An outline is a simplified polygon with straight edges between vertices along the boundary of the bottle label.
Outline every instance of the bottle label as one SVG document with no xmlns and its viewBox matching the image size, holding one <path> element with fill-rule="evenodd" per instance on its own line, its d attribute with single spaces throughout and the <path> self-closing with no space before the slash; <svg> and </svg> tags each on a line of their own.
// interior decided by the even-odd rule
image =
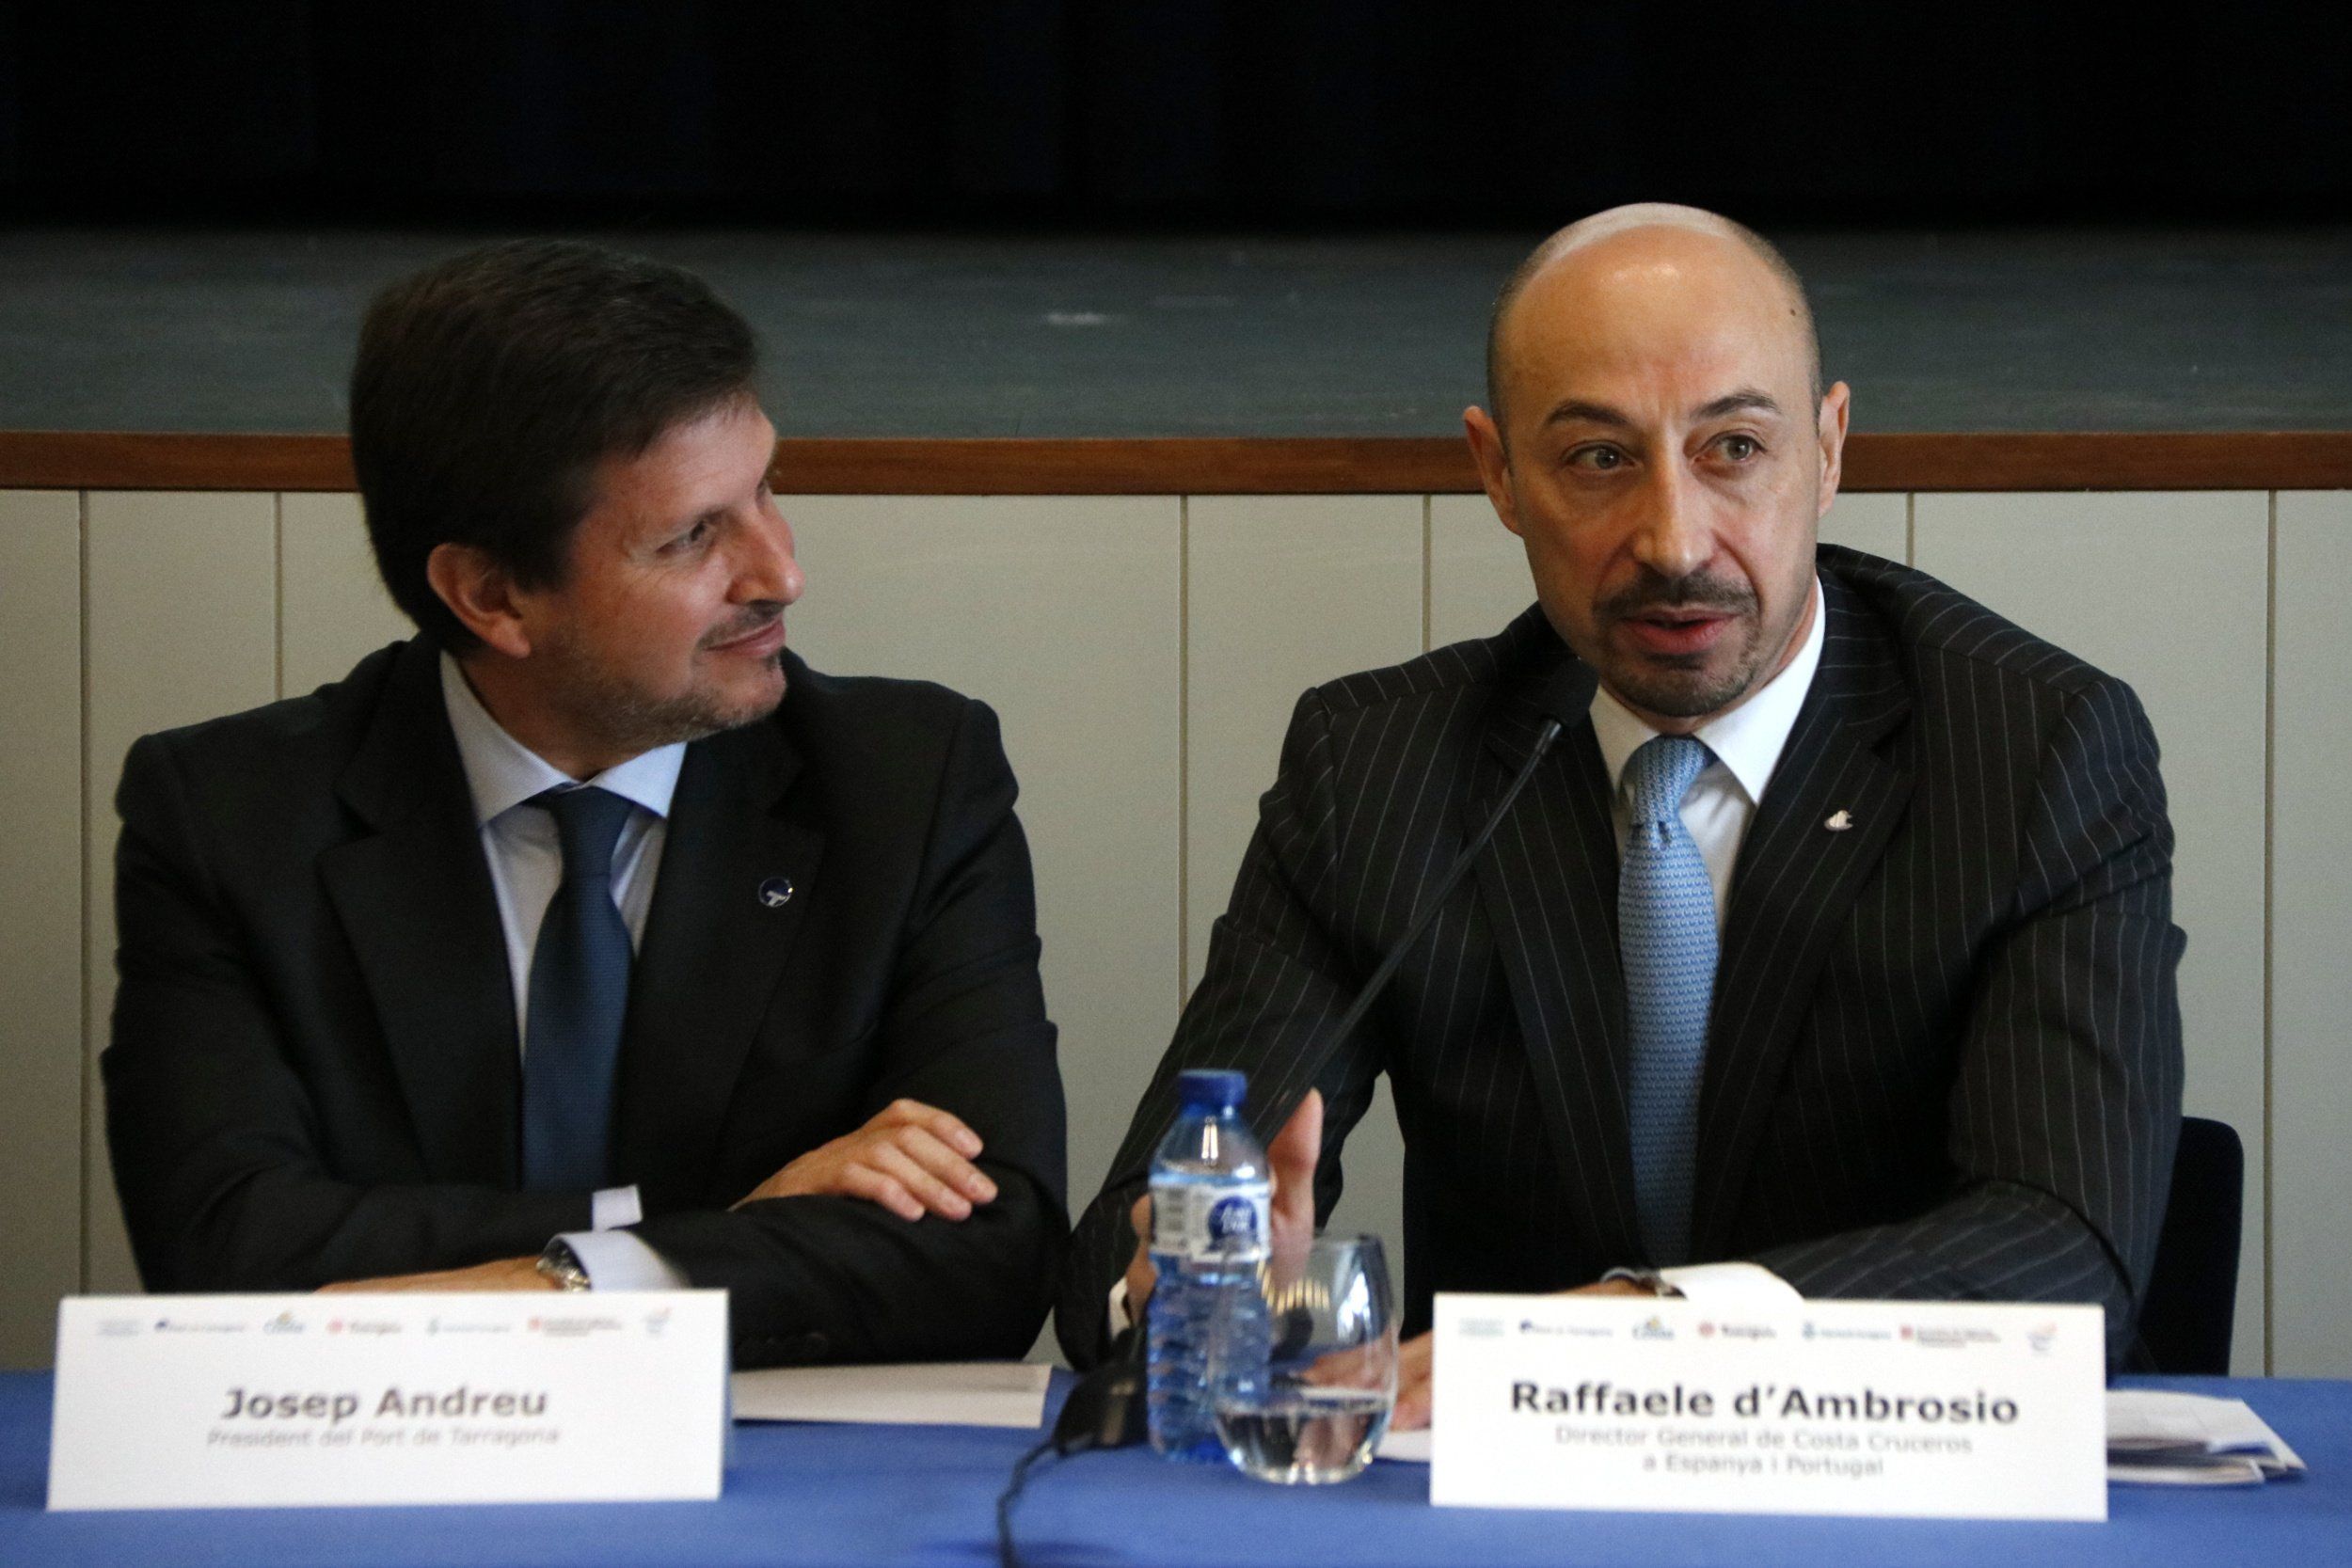
<svg viewBox="0 0 2352 1568">
<path fill-rule="evenodd" d="M 1269 1243 L 1270 1192 L 1264 1183 L 1224 1186 L 1175 1185 L 1154 1188 L 1152 1252 L 1192 1261 L 1254 1262 L 1266 1257 Z"/>
</svg>

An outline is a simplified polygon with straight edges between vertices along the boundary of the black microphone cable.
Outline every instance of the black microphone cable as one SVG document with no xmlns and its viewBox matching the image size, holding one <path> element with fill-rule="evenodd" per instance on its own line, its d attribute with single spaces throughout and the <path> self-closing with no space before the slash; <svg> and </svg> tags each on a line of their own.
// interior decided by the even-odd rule
<svg viewBox="0 0 2352 1568">
<path fill-rule="evenodd" d="M 1116 1347 L 1113 1358 L 1081 1378 L 1062 1405 L 1052 1434 L 1021 1455 L 996 1505 L 997 1551 L 1000 1568 L 1023 1568 L 1012 1538 L 1012 1512 L 1035 1467 L 1043 1461 L 1133 1445 L 1144 1436 L 1145 1412 L 1144 1331 L 1141 1324 L 1132 1325 Z"/>
<path fill-rule="evenodd" d="M 1080 1379 L 1057 1418 L 1054 1433 L 1018 1459 L 995 1507 L 999 1568 L 1023 1568 L 1012 1539 L 1011 1513 L 1034 1468 L 1046 1460 L 1127 1446 L 1142 1439 L 1144 1423 L 1144 1332 L 1140 1323 L 1130 1328 L 1114 1358 Z M 1538 697 L 1545 719 L 1528 756 L 1483 826 L 1423 900 L 1411 922 L 1325 1038 L 1306 1080 L 1311 1084 L 1335 1049 L 1348 1037 L 1400 965 L 1406 951 L 1431 923 L 1448 896 L 1498 830 L 1502 819 L 1562 732 L 1575 676 L 1565 673 L 1554 675 Z"/>
</svg>

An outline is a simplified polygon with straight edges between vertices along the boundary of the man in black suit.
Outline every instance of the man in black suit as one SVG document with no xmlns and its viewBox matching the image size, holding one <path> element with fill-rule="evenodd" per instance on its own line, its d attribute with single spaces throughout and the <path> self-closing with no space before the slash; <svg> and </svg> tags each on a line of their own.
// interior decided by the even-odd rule
<svg viewBox="0 0 2352 1568">
<path fill-rule="evenodd" d="M 1850 391 L 1821 388 L 1810 314 L 1793 273 L 1761 239 L 1710 214 L 1645 206 L 1600 214 L 1556 234 L 1505 285 L 1490 338 L 1488 410 L 1465 416 L 1486 493 L 1527 552 L 1539 604 L 1498 636 L 1319 687 L 1302 697 L 1201 982 L 1073 1249 L 1058 1321 L 1073 1359 L 1093 1359 L 1152 1285 L 1142 1178 L 1183 1067 L 1244 1068 L 1276 1172 L 1276 1228 L 1311 1226 L 1339 1196 L 1341 1142 L 1388 1072 L 1406 1142 L 1406 1333 L 1422 1334 L 1437 1290 L 2098 1301 L 2120 1354 L 2150 1269 L 2178 1124 L 2182 1071 L 2169 828 L 2153 733 L 2129 689 L 1911 569 L 1816 543 L 1838 481 Z M 1494 837 L 1351 1038 L 1329 1029 L 1534 752 L 1547 719 L 1564 727 Z M 1406 1346 L 1398 1420 L 1426 1419 L 1426 1335 Z"/>
<path fill-rule="evenodd" d="M 933 685 L 818 675 L 784 648 L 784 613 L 803 581 L 767 480 L 775 436 L 755 395 L 755 350 L 747 324 L 685 272 L 584 245 L 527 241 L 469 253 L 391 286 L 370 309 L 354 376 L 352 445 L 373 544 L 389 592 L 421 629 L 312 695 L 138 741 L 119 789 L 119 992 L 104 1067 L 110 1147 L 141 1275 L 154 1290 L 726 1288 L 740 1362 L 1020 1355 L 1041 1323 L 1064 1235 L 1062 1098 L 1039 978 L 1030 866 L 993 715 Z"/>
</svg>

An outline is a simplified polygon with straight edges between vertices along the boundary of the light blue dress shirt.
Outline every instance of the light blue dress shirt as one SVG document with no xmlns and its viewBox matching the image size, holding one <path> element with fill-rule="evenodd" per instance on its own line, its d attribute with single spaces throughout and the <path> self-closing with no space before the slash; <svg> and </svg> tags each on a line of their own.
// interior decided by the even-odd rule
<svg viewBox="0 0 2352 1568">
<path fill-rule="evenodd" d="M 517 741 L 485 710 L 453 657 L 444 652 L 439 664 L 444 700 L 466 775 L 503 932 L 518 1042 L 525 1039 L 531 967 L 540 925 L 563 877 L 562 851 L 551 816 L 526 803 L 546 790 L 575 782 Z M 630 800 L 636 808 L 614 847 L 613 894 L 634 947 L 640 947 L 666 837 L 666 819 L 686 750 L 679 742 L 640 754 L 586 782 Z M 684 1289 L 688 1281 L 654 1249 L 624 1228 L 643 1218 L 638 1191 L 632 1186 L 597 1191 L 592 1199 L 592 1231 L 564 1234 L 597 1290 Z"/>
</svg>

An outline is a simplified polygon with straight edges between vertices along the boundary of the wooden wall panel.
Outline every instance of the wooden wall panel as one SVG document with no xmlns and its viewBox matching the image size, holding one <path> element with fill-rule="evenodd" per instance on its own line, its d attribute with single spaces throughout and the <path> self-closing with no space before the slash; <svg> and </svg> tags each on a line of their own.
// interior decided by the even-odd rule
<svg viewBox="0 0 2352 1568">
<path fill-rule="evenodd" d="M 80 946 L 82 882 L 81 500 L 73 492 L 0 492 L 0 666 L 8 673 L 0 691 L 0 1369 L 46 1366 L 53 1351 L 56 1300 L 80 1288 L 84 1068 Z"/>
<path fill-rule="evenodd" d="M 1917 496 L 1915 509 L 1916 564 L 2134 686 L 2156 728 L 2177 840 L 2174 916 L 2190 940 L 2180 975 L 2187 1061 L 2186 1109 L 2231 1121 L 2248 1145 L 2249 1175 L 2234 1368 L 2255 1373 L 2265 1368 L 2263 1161 L 2265 1157 L 2264 921 L 2265 717 L 2267 610 L 2267 498 L 2261 494 Z"/>
<path fill-rule="evenodd" d="M 1180 789 L 1179 501 L 1174 499 L 787 499 L 811 586 L 787 621 L 794 646 L 821 670 L 930 678 L 992 703 L 1001 717 L 1036 866 L 1048 1004 L 1060 1029 L 1060 1059 L 1071 1113 L 1071 1196 L 1075 1206 L 1094 1196 L 1142 1086 L 1171 1034 L 1178 1003 Z"/>
<path fill-rule="evenodd" d="M 343 676 L 363 656 L 388 642 L 414 635 L 415 627 L 391 601 L 381 583 L 367 539 L 357 495 L 289 493 L 280 497 L 278 545 L 280 584 L 278 643 L 280 691 L 298 696 Z"/>
<path fill-rule="evenodd" d="M 138 736 L 272 702 L 278 690 L 275 497 L 263 494 L 94 493 L 87 499 L 87 688 L 90 720 L 86 739 L 86 857 L 88 895 L 84 931 L 89 1050 L 93 1060 L 105 1042 L 114 987 L 113 858 L 118 823 L 111 800 L 129 745 Z M 108 1165 L 93 1064 L 87 1150 L 84 1289 L 101 1292 L 136 1289 Z"/>
<path fill-rule="evenodd" d="M 2271 933 L 2271 1081 L 2272 1371 L 2296 1376 L 2352 1377 L 2352 684 L 2347 684 L 2344 599 L 2352 579 L 2352 492 L 2282 494 L 2277 498 Z"/>
</svg>

